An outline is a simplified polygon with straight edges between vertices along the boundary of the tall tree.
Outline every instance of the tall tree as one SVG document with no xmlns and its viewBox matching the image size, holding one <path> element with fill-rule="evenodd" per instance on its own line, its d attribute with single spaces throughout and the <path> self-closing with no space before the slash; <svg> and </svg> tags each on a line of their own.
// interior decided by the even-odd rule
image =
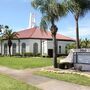
<svg viewBox="0 0 90 90">
<path fill-rule="evenodd" d="M 75 19 L 76 25 L 76 44 L 77 48 L 80 48 L 79 41 L 79 26 L 78 22 L 80 17 L 84 17 L 87 11 L 90 10 L 90 0 L 65 0 L 66 4 L 66 5 L 71 13 L 73 14 Z"/>
<path fill-rule="evenodd" d="M 2 34 L 2 29 L 4 29 L 4 26 L 2 25 L 0 25 L 0 36 L 1 48 L 1 55 L 2 53 L 2 44 L 3 40 L 2 38 L 3 32 Z"/>
<path fill-rule="evenodd" d="M 56 25 L 55 26 L 55 21 L 56 21 L 60 20 L 58 19 L 61 18 L 61 17 L 66 15 L 66 11 L 65 6 L 62 4 L 63 3 L 59 1 L 59 2 L 56 0 L 32 0 L 32 5 L 35 9 L 39 9 L 42 14 L 42 17 L 40 25 L 42 31 L 43 29 L 45 31 L 48 27 L 48 25 L 52 26 L 50 27 L 51 33 L 53 40 L 53 60 L 54 68 L 57 68 L 57 49 L 56 40 L 56 36 L 58 29 Z"/>
<path fill-rule="evenodd" d="M 10 57 L 11 55 L 11 49 L 12 43 L 12 39 L 18 38 L 18 33 L 14 32 L 12 32 L 12 29 L 11 31 L 7 25 L 5 28 L 6 29 L 4 35 L 3 33 L 3 38 L 7 40 L 8 40 L 9 53 Z"/>
</svg>

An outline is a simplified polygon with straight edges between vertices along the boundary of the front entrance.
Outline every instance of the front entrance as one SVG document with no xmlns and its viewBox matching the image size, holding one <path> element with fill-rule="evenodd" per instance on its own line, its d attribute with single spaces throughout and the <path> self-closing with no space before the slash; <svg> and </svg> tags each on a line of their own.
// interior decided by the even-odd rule
<svg viewBox="0 0 90 90">
<path fill-rule="evenodd" d="M 48 49 L 48 55 L 51 57 L 53 57 L 53 49 Z"/>
</svg>

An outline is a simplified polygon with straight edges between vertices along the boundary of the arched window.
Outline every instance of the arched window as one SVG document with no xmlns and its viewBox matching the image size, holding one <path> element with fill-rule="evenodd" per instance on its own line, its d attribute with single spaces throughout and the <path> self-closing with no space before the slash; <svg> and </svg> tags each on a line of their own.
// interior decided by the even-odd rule
<svg viewBox="0 0 90 90">
<path fill-rule="evenodd" d="M 7 55 L 7 44 L 5 42 L 4 47 L 4 55 Z"/>
<path fill-rule="evenodd" d="M 35 43 L 33 45 L 33 53 L 36 55 L 38 52 L 38 45 L 39 44 Z"/>
<path fill-rule="evenodd" d="M 15 55 L 16 53 L 16 43 L 13 43 L 12 48 L 12 54 Z"/>
<path fill-rule="evenodd" d="M 24 43 L 22 43 L 22 54 L 26 52 L 26 44 Z"/>
</svg>

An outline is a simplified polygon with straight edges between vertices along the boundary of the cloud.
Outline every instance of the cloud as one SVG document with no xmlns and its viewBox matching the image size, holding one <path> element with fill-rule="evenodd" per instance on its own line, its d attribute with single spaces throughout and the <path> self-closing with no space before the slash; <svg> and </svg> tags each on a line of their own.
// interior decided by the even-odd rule
<svg viewBox="0 0 90 90">
<path fill-rule="evenodd" d="M 89 37 L 90 39 L 90 27 L 79 27 L 79 32 L 80 38 L 84 38 Z M 76 36 L 76 32 L 75 27 L 71 27 L 66 30 L 68 31 L 62 31 L 61 33 L 64 35 L 69 36 L 75 38 Z"/>
</svg>

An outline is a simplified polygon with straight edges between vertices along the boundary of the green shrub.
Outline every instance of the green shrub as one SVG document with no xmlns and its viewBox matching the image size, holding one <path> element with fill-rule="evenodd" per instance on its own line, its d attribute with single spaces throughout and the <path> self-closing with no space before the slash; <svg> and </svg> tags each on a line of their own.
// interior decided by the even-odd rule
<svg viewBox="0 0 90 90">
<path fill-rule="evenodd" d="M 64 69 L 68 69 L 73 67 L 73 64 L 72 63 L 64 62 L 66 63 L 61 63 L 59 64 L 59 68 Z"/>
<path fill-rule="evenodd" d="M 15 56 L 23 56 L 19 53 L 16 53 Z"/>
<path fill-rule="evenodd" d="M 26 54 L 25 52 L 23 56 L 28 57 L 34 56 L 33 55 L 33 53 L 31 52 L 26 52 Z"/>
<path fill-rule="evenodd" d="M 37 56 L 41 56 L 41 54 L 39 53 L 37 53 Z"/>
<path fill-rule="evenodd" d="M 0 55 L 1 57 L 1 52 Z"/>
</svg>

